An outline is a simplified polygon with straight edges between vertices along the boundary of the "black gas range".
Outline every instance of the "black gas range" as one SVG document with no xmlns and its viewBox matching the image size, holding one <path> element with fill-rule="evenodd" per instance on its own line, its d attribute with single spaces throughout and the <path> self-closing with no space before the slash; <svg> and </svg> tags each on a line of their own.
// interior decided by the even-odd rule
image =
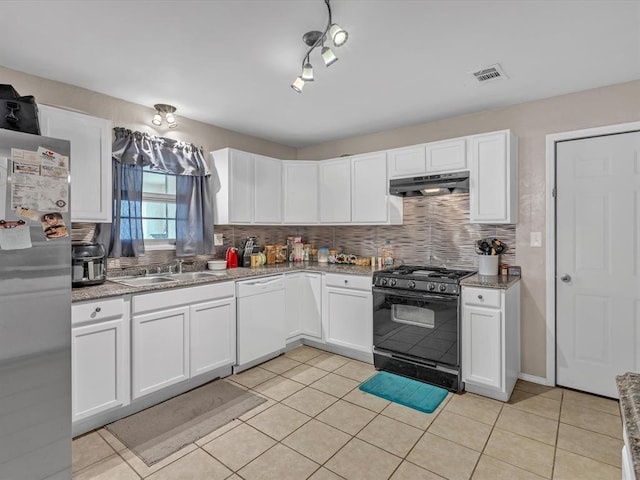
<svg viewBox="0 0 640 480">
<path fill-rule="evenodd" d="M 459 295 L 459 284 L 460 280 L 476 273 L 475 271 L 448 269 L 443 267 L 423 266 L 414 266 L 403 265 L 374 272 L 373 279 L 374 286 L 395 289 L 401 289 L 419 292 L 432 292 L 455 295 Z"/>
<path fill-rule="evenodd" d="M 460 281 L 476 272 L 468 270 L 449 269 L 441 267 L 403 265 L 374 272 L 373 280 L 374 363 L 377 368 L 410 377 L 458 392 L 463 388 L 460 371 Z"/>
</svg>

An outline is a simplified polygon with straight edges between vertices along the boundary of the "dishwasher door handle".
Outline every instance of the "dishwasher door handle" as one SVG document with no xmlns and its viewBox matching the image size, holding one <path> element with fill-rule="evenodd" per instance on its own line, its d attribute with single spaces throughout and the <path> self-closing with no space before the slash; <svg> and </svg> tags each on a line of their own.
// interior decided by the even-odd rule
<svg viewBox="0 0 640 480">
<path fill-rule="evenodd" d="M 259 286 L 268 285 L 277 282 L 281 281 L 281 279 L 272 279 L 274 280 L 259 281 L 247 283 L 245 283 L 245 285 L 250 286 Z"/>
</svg>

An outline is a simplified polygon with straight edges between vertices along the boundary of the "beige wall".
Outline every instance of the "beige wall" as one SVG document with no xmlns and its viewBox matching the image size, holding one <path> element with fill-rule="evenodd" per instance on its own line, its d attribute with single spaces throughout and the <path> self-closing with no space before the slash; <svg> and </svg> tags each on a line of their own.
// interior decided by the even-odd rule
<svg viewBox="0 0 640 480">
<path fill-rule="evenodd" d="M 177 111 L 178 127 L 174 129 L 155 127 L 149 122 L 155 112 L 152 105 L 146 106 L 140 105 L 71 85 L 30 75 L 0 66 L 0 83 L 12 84 L 21 95 L 34 95 L 38 103 L 78 110 L 90 115 L 111 120 L 113 127 L 122 127 L 192 143 L 203 147 L 205 153 L 224 147 L 231 147 L 278 158 L 296 158 L 296 149 L 261 139 L 181 117 Z M 163 103 L 164 99 L 158 99 L 158 103 Z"/>
<path fill-rule="evenodd" d="M 519 139 L 520 201 L 516 240 L 516 262 L 523 267 L 522 300 L 522 372 L 541 377 L 546 377 L 545 260 L 545 248 L 530 248 L 529 243 L 530 231 L 545 232 L 545 135 L 552 133 L 640 120 L 640 81 L 631 82 L 453 118 L 297 149 L 179 117 L 179 128 L 171 130 L 156 130 L 149 124 L 153 111 L 152 106 L 142 106 L 74 86 L 37 77 L 0 67 L 1 82 L 11 84 L 23 95 L 33 94 L 39 103 L 61 106 L 79 110 L 95 116 L 111 119 L 114 126 L 120 126 L 187 141 L 203 146 L 205 152 L 225 147 L 231 147 L 280 158 L 319 159 L 333 158 L 343 154 L 354 154 L 503 129 L 512 129 Z"/>
<path fill-rule="evenodd" d="M 481 112 L 414 126 L 322 144 L 298 150 L 298 159 L 318 159 L 333 158 L 343 154 L 354 154 L 503 129 L 512 129 L 519 139 L 519 220 L 516 238 L 516 263 L 523 268 L 522 296 L 522 361 L 521 370 L 530 375 L 546 377 L 545 248 L 533 248 L 529 246 L 530 231 L 542 232 L 545 239 L 546 180 L 545 175 L 545 136 L 554 133 L 640 120 L 640 80 L 627 83 L 560 96 L 499 109 Z"/>
</svg>

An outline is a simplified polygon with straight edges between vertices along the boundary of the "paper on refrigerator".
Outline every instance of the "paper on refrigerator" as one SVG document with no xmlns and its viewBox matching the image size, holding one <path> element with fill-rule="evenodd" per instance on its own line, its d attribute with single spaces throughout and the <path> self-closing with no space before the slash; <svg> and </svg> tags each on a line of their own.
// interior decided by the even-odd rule
<svg viewBox="0 0 640 480">
<path fill-rule="evenodd" d="M 64 156 L 40 147 L 36 152 L 12 148 L 11 152 L 12 156 L 11 209 L 25 208 L 32 210 L 52 212 L 68 212 L 69 187 L 68 182 L 68 157 Z"/>
</svg>

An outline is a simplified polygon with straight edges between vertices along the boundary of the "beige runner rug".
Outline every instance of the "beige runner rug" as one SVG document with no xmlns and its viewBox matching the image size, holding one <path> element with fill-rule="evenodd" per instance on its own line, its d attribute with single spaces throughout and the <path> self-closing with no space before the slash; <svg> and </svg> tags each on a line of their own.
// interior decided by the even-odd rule
<svg viewBox="0 0 640 480">
<path fill-rule="evenodd" d="M 108 425 L 105 427 L 149 466 L 158 462 L 187 445 L 203 437 L 266 401 L 267 400 L 223 380 L 219 379 Z"/>
</svg>

